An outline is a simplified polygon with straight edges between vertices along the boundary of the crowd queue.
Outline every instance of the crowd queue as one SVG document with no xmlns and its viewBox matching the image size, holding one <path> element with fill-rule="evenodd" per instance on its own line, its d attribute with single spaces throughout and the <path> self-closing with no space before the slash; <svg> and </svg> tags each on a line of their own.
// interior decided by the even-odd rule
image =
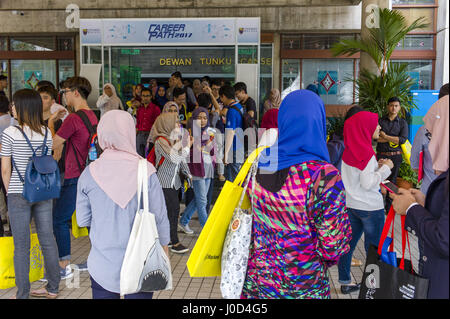
<svg viewBox="0 0 450 319">
<path fill-rule="evenodd" d="M 418 169 L 418 153 L 424 152 L 424 179 L 421 189 L 401 190 L 397 195 L 388 195 L 380 189 L 380 183 L 388 179 L 395 183 L 403 156 L 393 144 L 400 145 L 407 139 L 408 125 L 399 115 L 401 107 L 399 98 L 390 98 L 383 118 L 356 105 L 347 112 L 343 129 L 327 139 L 327 122 L 323 101 L 314 89 L 293 91 L 282 100 L 279 90 L 273 89 L 261 108 L 262 116 L 258 122 L 258 107 L 242 81 L 233 85 L 206 77 L 194 81 L 191 87 L 178 72 L 171 74 L 168 88 L 153 79 L 148 87 L 140 84 L 134 88 L 132 99 L 123 104 L 112 84 L 106 83 L 96 105 L 100 112 L 100 121 L 86 101 L 92 89 L 89 81 L 82 77 L 72 77 L 63 82 L 59 93 L 51 82 L 41 81 L 35 90 L 23 89 L 14 93 L 11 103 L 0 90 L 1 171 L 3 198 L 2 213 L 7 216 L 11 234 L 6 234 L 0 218 L 0 236 L 12 235 L 14 240 L 14 263 L 18 298 L 38 297 L 57 298 L 60 279 L 72 277 L 70 222 L 75 210 L 79 227 L 88 227 L 92 247 L 87 262 L 76 266 L 81 271 L 89 271 L 94 298 L 119 298 L 120 272 L 138 203 L 136 182 L 139 158 L 152 158 L 148 179 L 151 212 L 155 214 L 160 243 L 166 251 L 181 254 L 189 251 L 178 238 L 178 232 L 194 234 L 189 222 L 197 211 L 200 227 L 204 226 L 213 203 L 214 182 L 234 181 L 248 152 L 249 144 L 242 131 L 251 128 L 277 129 L 277 138 L 260 156 L 255 180 L 251 181 L 247 191 L 254 204 L 251 248 L 242 298 L 330 298 L 330 285 L 327 270 L 337 264 L 342 293 L 346 294 L 361 288 L 350 276 L 351 266 L 360 262 L 351 257 L 363 233 L 366 253 L 370 244 L 378 246 L 387 211 L 393 206 L 397 214 L 406 215 L 406 229 L 418 236 L 420 254 L 419 273 L 430 280 L 429 298 L 448 298 L 449 283 L 448 212 L 449 115 L 448 84 L 442 87 L 438 102 L 430 108 L 414 141 L 411 159 L 412 168 Z M 22 179 L 30 157 L 45 143 L 45 151 L 58 161 L 62 184 L 60 198 L 33 203 L 24 199 Z M 45 287 L 31 292 L 29 277 L 30 220 L 34 219 L 45 263 Z M 92 129 L 96 130 L 102 153 L 96 161 L 89 162 Z M 139 293 L 126 298 L 152 298 L 152 293 Z M 180 202 L 185 202 L 185 210 L 180 214 Z"/>
</svg>

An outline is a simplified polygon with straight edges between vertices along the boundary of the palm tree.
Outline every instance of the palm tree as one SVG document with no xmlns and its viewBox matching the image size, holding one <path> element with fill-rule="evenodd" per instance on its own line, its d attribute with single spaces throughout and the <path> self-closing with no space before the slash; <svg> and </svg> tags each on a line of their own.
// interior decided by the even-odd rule
<svg viewBox="0 0 450 319">
<path fill-rule="evenodd" d="M 373 28 L 369 29 L 369 34 L 366 39 L 342 40 L 331 47 L 334 56 L 342 55 L 346 55 L 350 56 L 354 54 L 363 52 L 369 55 L 375 63 L 378 69 L 378 75 L 362 68 L 359 78 L 350 80 L 355 81 L 357 90 L 356 94 L 361 105 L 365 106 L 369 110 L 377 113 L 381 116 L 383 115 L 387 101 L 391 96 L 396 96 L 400 98 L 403 111 L 403 117 L 413 107 L 415 107 L 409 92 L 414 83 L 406 71 L 407 65 L 391 64 L 390 59 L 399 42 L 401 42 L 407 34 L 415 30 L 425 28 L 429 25 L 425 21 L 424 17 L 419 18 L 409 25 L 406 20 L 398 11 L 387 9 L 379 9 L 379 28 Z"/>
</svg>

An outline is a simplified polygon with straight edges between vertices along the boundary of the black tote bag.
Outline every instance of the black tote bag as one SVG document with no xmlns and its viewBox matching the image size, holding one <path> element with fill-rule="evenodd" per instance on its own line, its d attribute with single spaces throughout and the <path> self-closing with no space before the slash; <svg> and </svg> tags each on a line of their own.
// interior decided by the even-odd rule
<svg viewBox="0 0 450 319">
<path fill-rule="evenodd" d="M 381 249 L 391 226 L 394 227 L 394 223 L 395 213 L 392 207 L 386 220 L 378 248 L 372 245 L 369 248 L 361 284 L 359 299 L 427 299 L 429 283 L 429 280 L 418 275 L 414 270 L 411 260 L 405 259 L 406 240 L 409 243 L 408 233 L 404 230 L 405 216 L 402 216 L 402 258 L 397 258 L 397 263 L 400 267 L 395 267 L 381 260 Z M 393 240 L 391 246 L 391 251 L 393 251 Z"/>
</svg>

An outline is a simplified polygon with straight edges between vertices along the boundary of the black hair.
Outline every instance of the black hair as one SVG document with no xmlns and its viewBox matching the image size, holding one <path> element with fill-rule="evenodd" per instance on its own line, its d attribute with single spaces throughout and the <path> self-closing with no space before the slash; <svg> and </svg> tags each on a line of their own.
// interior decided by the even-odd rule
<svg viewBox="0 0 450 319">
<path fill-rule="evenodd" d="M 9 111 L 9 101 L 7 97 L 3 95 L 0 95 L 0 113 L 8 113 Z"/>
<path fill-rule="evenodd" d="M 52 99 L 56 100 L 57 98 L 57 91 L 52 87 L 48 85 L 40 87 L 39 88 L 37 91 L 39 93 L 45 93 L 49 95 Z"/>
<path fill-rule="evenodd" d="M 245 83 L 243 82 L 239 82 L 235 84 L 234 87 L 235 92 L 238 91 L 244 91 L 247 95 L 247 87 Z"/>
<path fill-rule="evenodd" d="M 235 90 L 232 86 L 228 85 L 224 85 L 226 86 L 221 87 L 219 91 L 219 96 L 223 96 L 222 95 L 229 99 L 234 99 L 235 97 Z"/>
<path fill-rule="evenodd" d="M 173 96 L 174 98 L 178 98 L 180 95 L 185 94 L 186 94 L 186 90 L 183 88 L 179 88 L 177 87 L 173 89 Z"/>
<path fill-rule="evenodd" d="M 354 115 L 362 111 L 364 111 L 364 108 L 358 105 L 353 105 L 347 112 L 345 116 L 344 122 L 345 121 Z"/>
<path fill-rule="evenodd" d="M 149 93 L 153 96 L 152 90 L 150 88 L 144 87 L 143 87 L 141 91 L 141 95 L 142 97 L 142 93 L 145 92 L 151 92 Z"/>
<path fill-rule="evenodd" d="M 202 83 L 203 81 L 207 81 L 209 84 L 210 86 L 212 82 L 212 81 L 210 77 L 209 76 L 205 76 L 201 78 Z"/>
<path fill-rule="evenodd" d="M 221 87 L 221 81 L 218 79 L 213 79 L 210 84 L 211 88 L 214 84 L 216 86 Z"/>
<path fill-rule="evenodd" d="M 176 78 L 182 79 L 182 75 L 181 72 L 177 71 L 173 73 L 170 75 Z"/>
<path fill-rule="evenodd" d="M 397 97 L 391 97 L 388 101 L 387 103 L 389 104 L 394 102 L 398 102 L 401 103 L 400 99 Z"/>
<path fill-rule="evenodd" d="M 36 84 L 36 88 L 40 88 L 45 86 L 49 86 L 53 88 L 54 89 L 55 89 L 55 85 L 51 82 L 46 80 L 42 80 L 40 81 Z"/>
<path fill-rule="evenodd" d="M 88 97 L 91 92 L 92 88 L 90 83 L 88 79 L 87 79 L 83 77 L 75 76 L 70 78 L 68 78 L 65 82 L 64 80 L 63 88 L 68 88 L 72 90 L 77 90 L 83 99 L 87 100 Z"/>
<path fill-rule="evenodd" d="M 444 84 L 441 88 L 439 93 L 439 97 L 438 97 L 439 99 L 447 95 L 449 95 L 449 83 Z"/>
<path fill-rule="evenodd" d="M 0 74 L 0 81 L 3 80 L 7 80 L 8 77 L 5 75 Z"/>
<path fill-rule="evenodd" d="M 30 89 L 22 89 L 15 92 L 13 96 L 13 100 L 17 115 L 18 124 L 23 127 L 25 125 L 29 126 L 31 130 L 37 133 L 42 134 L 42 126 L 46 126 L 43 119 L 43 107 L 42 100 L 40 95 L 37 91 Z"/>
<path fill-rule="evenodd" d="M 208 108 L 210 106 L 212 102 L 210 94 L 202 93 L 198 95 L 197 100 L 198 103 L 200 107 Z"/>
</svg>

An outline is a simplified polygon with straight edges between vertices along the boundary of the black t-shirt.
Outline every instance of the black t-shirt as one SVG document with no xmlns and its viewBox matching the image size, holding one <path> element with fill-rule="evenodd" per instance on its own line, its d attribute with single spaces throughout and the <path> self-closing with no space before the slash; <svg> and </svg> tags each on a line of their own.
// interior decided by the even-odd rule
<svg viewBox="0 0 450 319">
<path fill-rule="evenodd" d="M 406 142 L 408 136 L 408 125 L 405 119 L 399 118 L 398 116 L 391 122 L 388 116 L 383 116 L 379 121 L 379 125 L 381 126 L 381 130 L 390 136 L 399 137 L 399 141 L 400 145 Z M 378 143 L 376 148 L 377 152 L 392 152 L 401 151 L 401 146 L 393 147 L 388 141 L 387 143 Z"/>
<path fill-rule="evenodd" d="M 253 111 L 254 113 L 253 119 L 256 119 L 257 113 L 257 109 L 255 100 L 250 97 L 247 99 L 244 104 L 244 102 L 240 102 L 241 104 L 244 108 L 247 114 L 249 111 Z"/>
<path fill-rule="evenodd" d="M 6 93 L 2 90 L 0 90 L 0 95 L 6 96 Z"/>
</svg>

